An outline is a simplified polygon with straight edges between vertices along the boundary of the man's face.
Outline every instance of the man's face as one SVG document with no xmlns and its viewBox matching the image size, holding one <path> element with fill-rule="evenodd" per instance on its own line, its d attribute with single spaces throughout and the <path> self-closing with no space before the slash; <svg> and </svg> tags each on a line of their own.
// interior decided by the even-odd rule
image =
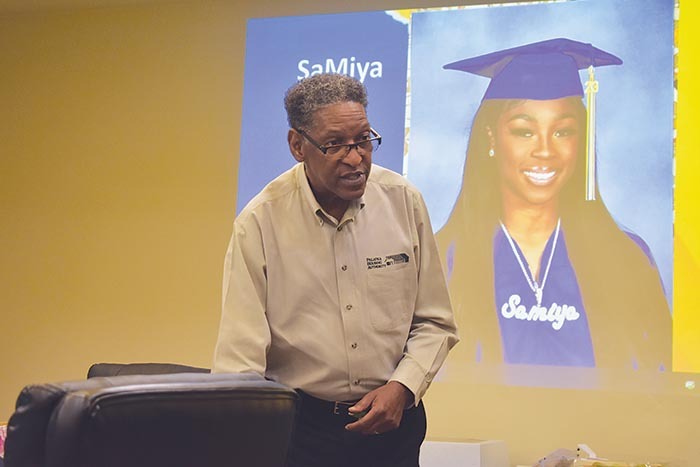
<svg viewBox="0 0 700 467">
<path fill-rule="evenodd" d="M 371 166 L 371 151 L 363 151 L 355 147 L 348 152 L 342 149 L 338 155 L 325 154 L 309 141 L 294 130 L 290 130 L 289 137 L 290 150 L 297 161 L 304 162 L 306 175 L 317 201 L 328 213 L 340 220 L 350 201 L 361 197 L 364 193 Z M 355 102 L 344 102 L 323 107 L 314 113 L 313 126 L 301 129 L 312 139 L 322 146 L 357 142 L 369 137 L 370 127 L 363 105 Z"/>
</svg>

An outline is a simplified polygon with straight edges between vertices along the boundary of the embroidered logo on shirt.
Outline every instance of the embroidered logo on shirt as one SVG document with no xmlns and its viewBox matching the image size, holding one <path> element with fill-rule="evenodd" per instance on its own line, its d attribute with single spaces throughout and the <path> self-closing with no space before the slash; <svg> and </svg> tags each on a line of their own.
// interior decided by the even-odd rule
<svg viewBox="0 0 700 467">
<path fill-rule="evenodd" d="M 367 269 L 373 269 L 384 268 L 403 263 L 409 263 L 409 258 L 408 254 L 404 253 L 400 253 L 398 254 L 388 255 L 384 257 L 376 257 L 366 258 L 367 264 Z"/>
</svg>

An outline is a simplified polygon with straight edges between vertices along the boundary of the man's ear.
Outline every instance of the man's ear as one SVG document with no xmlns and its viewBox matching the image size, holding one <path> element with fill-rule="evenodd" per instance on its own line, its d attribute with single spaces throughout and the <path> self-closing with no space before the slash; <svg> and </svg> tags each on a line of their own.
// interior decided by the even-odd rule
<svg viewBox="0 0 700 467">
<path fill-rule="evenodd" d="M 288 132 L 288 142 L 291 153 L 295 160 L 299 162 L 304 162 L 304 156 L 301 149 L 303 142 L 303 137 L 296 131 L 291 128 Z"/>
</svg>

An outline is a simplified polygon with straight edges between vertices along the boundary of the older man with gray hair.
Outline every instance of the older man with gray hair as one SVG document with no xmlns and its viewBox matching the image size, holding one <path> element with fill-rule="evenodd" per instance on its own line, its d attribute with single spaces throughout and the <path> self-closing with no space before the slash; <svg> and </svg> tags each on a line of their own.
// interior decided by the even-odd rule
<svg viewBox="0 0 700 467">
<path fill-rule="evenodd" d="M 400 175 L 372 163 L 372 156 L 382 142 L 379 132 L 371 127 L 366 114 L 367 98 L 365 87 L 353 78 L 336 74 L 318 74 L 300 81 L 288 90 L 284 100 L 289 122 L 288 143 L 292 155 L 298 164 L 269 183 L 237 216 L 225 261 L 222 319 L 214 359 L 214 372 L 253 371 L 296 389 L 302 397 L 288 456 L 289 467 L 373 466 L 416 466 L 427 423 L 421 398 L 449 352 L 458 340 L 446 285 L 426 207 L 420 193 Z"/>
</svg>

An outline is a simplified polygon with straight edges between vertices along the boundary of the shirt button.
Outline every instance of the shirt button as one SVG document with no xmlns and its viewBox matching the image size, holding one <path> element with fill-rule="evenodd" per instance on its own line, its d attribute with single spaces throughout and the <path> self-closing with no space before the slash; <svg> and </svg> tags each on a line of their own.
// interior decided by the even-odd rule
<svg viewBox="0 0 700 467">
<path fill-rule="evenodd" d="M 357 343 L 352 343 L 351 346 L 353 349 L 356 349 L 358 345 Z"/>
<path fill-rule="evenodd" d="M 337 229 L 338 232 L 342 231 L 343 227 L 344 226 L 338 226 Z"/>
<path fill-rule="evenodd" d="M 347 269 L 347 265 L 343 265 L 341 268 L 342 271 L 346 271 Z"/>
<path fill-rule="evenodd" d="M 346 305 L 346 310 L 348 310 L 348 311 L 352 309 L 353 306 L 350 304 Z"/>
<path fill-rule="evenodd" d="M 353 385 L 358 385 L 360 384 L 360 380 L 358 379 L 356 379 L 352 381 Z"/>
</svg>

